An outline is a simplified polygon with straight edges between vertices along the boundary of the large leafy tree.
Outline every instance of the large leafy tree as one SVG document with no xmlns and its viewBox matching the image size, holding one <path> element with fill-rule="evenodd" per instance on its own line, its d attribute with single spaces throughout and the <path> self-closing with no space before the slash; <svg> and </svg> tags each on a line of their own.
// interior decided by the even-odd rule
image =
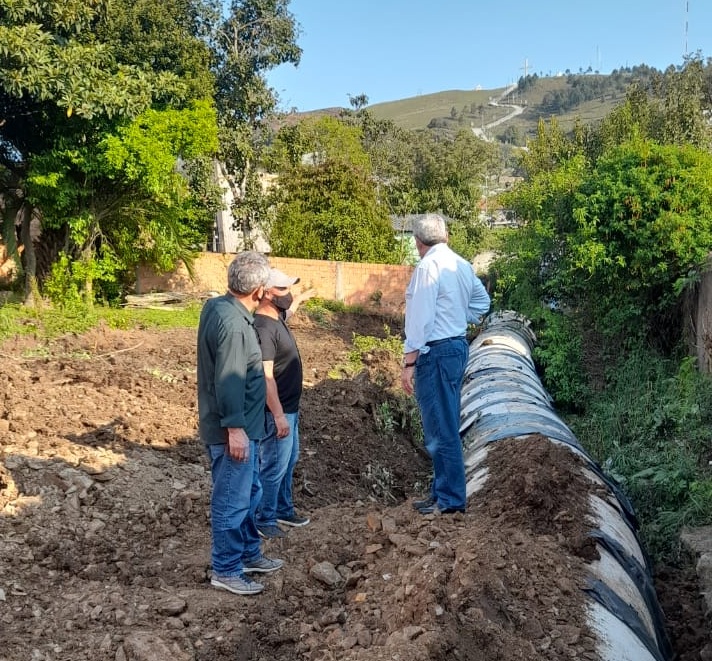
<svg viewBox="0 0 712 661">
<path fill-rule="evenodd" d="M 547 300 L 581 318 L 583 327 L 600 330 L 602 335 L 621 340 L 636 335 L 669 347 L 679 338 L 680 325 L 670 322 L 678 315 L 683 292 L 698 276 L 712 247 L 712 158 L 708 152 L 690 145 L 663 145 L 637 139 L 609 149 L 592 165 L 581 153 L 571 157 L 552 170 L 541 170 L 508 198 L 528 224 L 510 239 L 509 251 L 499 266 L 505 274 L 500 280 L 500 292 L 512 306 L 529 311 Z"/>
<path fill-rule="evenodd" d="M 479 206 L 486 177 L 498 169 L 498 152 L 496 147 L 475 137 L 471 131 L 464 129 L 453 136 L 438 136 L 429 131 L 423 132 L 409 131 L 398 127 L 388 120 L 378 120 L 362 105 L 367 99 L 364 94 L 350 99 L 356 111 L 346 111 L 344 120 L 361 128 L 363 146 L 369 156 L 379 201 L 386 206 L 391 214 L 401 216 L 430 211 L 441 212 L 453 219 L 450 228 L 450 245 L 467 259 L 472 259 L 479 248 L 485 227 L 481 219 Z"/>
<path fill-rule="evenodd" d="M 62 251 L 71 259 L 78 260 L 88 295 L 94 279 L 115 294 L 122 289 L 124 275 L 131 277 L 137 264 L 144 261 L 163 271 L 173 268 L 178 258 L 190 265 L 193 252 L 202 248 L 212 226 L 219 199 L 217 187 L 211 183 L 212 164 L 209 156 L 217 151 L 216 113 L 208 101 L 199 101 L 181 109 L 147 110 L 132 121 L 119 126 L 94 145 L 58 145 L 52 150 L 35 158 L 27 176 L 27 198 L 42 211 L 44 228 L 49 231 L 67 232 Z"/>
<path fill-rule="evenodd" d="M 670 343 L 680 329 L 673 321 L 679 315 L 683 292 L 700 275 L 712 246 L 712 155 L 693 146 L 658 145 L 650 142 L 631 142 L 617 147 L 601 158 L 576 193 L 571 216 L 570 230 L 565 236 L 566 249 L 557 265 L 559 289 L 570 300 L 585 301 L 597 326 L 608 332 L 628 333 L 637 326 L 648 336 Z"/>
<path fill-rule="evenodd" d="M 275 255 L 320 259 L 390 263 L 398 261 L 394 235 L 385 205 L 379 203 L 368 155 L 362 147 L 360 128 L 330 117 L 305 120 L 296 127 L 287 127 L 278 135 L 271 152 L 270 163 L 279 174 L 279 185 L 276 191 L 277 203 L 276 217 L 270 238 Z"/>
<path fill-rule="evenodd" d="M 197 35 L 195 7 L 180 2 L 170 13 L 158 2 L 146 0 L 140 2 L 92 0 L 51 1 L 1 0 L 0 5 L 0 107 L 3 117 L 0 126 L 0 169 L 3 198 L 3 238 L 12 250 L 15 245 L 15 227 L 22 226 L 21 238 L 28 293 L 37 273 L 43 277 L 60 251 L 85 257 L 103 245 L 92 240 L 103 233 L 102 223 L 118 209 L 117 197 L 109 194 L 116 182 L 116 173 L 107 177 L 99 165 L 107 136 L 117 136 L 148 109 L 180 109 L 201 93 L 194 84 L 196 79 L 207 85 L 211 79 L 204 45 Z M 165 216 L 154 206 L 153 231 L 143 232 L 146 242 L 153 243 L 165 224 L 175 222 L 174 208 L 164 208 Z M 33 216 L 40 219 L 43 226 L 36 263 L 29 227 Z M 145 31 L 128 29 L 135 24 L 154 27 Z M 134 189 L 136 204 L 147 191 Z M 53 187 L 57 196 L 51 200 L 45 194 Z M 159 32 L 166 32 L 165 39 L 158 39 Z M 135 39 L 133 50 L 127 34 Z"/>
<path fill-rule="evenodd" d="M 294 17 L 288 10 L 289 0 L 232 0 L 217 27 L 211 34 L 211 46 L 214 52 L 216 77 L 216 99 L 220 128 L 221 159 L 225 162 L 234 183 L 235 202 L 232 214 L 238 219 L 247 245 L 255 227 L 267 222 L 259 211 L 266 208 L 262 189 L 254 169 L 269 138 L 269 120 L 273 115 L 277 101 L 276 93 L 267 84 L 266 73 L 281 64 L 299 64 L 302 51 L 296 43 L 298 27 Z"/>
</svg>

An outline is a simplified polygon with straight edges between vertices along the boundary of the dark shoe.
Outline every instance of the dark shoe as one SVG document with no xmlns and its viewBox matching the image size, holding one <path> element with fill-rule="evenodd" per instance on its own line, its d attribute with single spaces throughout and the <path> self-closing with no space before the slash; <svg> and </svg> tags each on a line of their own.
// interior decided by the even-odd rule
<svg viewBox="0 0 712 661">
<path fill-rule="evenodd" d="M 280 559 L 271 559 L 262 555 L 249 561 L 245 561 L 243 564 L 243 571 L 245 574 L 252 573 L 270 573 L 279 569 L 284 565 L 284 561 Z"/>
<path fill-rule="evenodd" d="M 462 513 L 466 512 L 464 508 L 440 508 L 436 502 L 426 507 L 418 508 L 419 512 L 424 515 L 432 514 L 436 515 L 445 514 Z"/>
<path fill-rule="evenodd" d="M 264 585 L 260 583 L 252 581 L 245 576 L 235 575 L 237 576 L 219 576 L 213 575 L 211 579 L 211 585 L 218 588 L 226 590 L 239 595 L 254 595 L 264 591 Z"/>
<path fill-rule="evenodd" d="M 275 538 L 287 538 L 287 533 L 275 525 L 261 526 L 258 525 L 257 527 L 259 535 L 264 538 L 268 539 Z"/>
<path fill-rule="evenodd" d="M 435 501 L 430 497 L 423 500 L 417 500 L 413 502 L 413 508 L 417 510 L 434 505 Z"/>
<path fill-rule="evenodd" d="M 302 527 L 308 525 L 310 522 L 310 518 L 301 516 L 295 513 L 291 517 L 287 518 L 277 518 L 277 522 L 291 527 Z"/>
</svg>

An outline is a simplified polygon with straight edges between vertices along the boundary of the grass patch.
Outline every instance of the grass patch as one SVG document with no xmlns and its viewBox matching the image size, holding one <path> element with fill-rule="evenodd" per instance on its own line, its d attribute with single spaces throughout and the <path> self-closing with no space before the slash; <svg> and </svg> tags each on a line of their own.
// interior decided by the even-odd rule
<svg viewBox="0 0 712 661">
<path fill-rule="evenodd" d="M 312 321 L 325 328 L 332 328 L 336 317 L 340 314 L 350 313 L 351 314 L 363 314 L 364 310 L 362 306 L 352 305 L 348 305 L 342 302 L 318 298 L 313 298 L 306 301 L 301 308 Z"/>
<path fill-rule="evenodd" d="M 347 361 L 336 366 L 329 373 L 329 377 L 336 379 L 345 377 L 350 378 L 359 373 L 367 367 L 364 357 L 368 354 L 384 352 L 395 360 L 400 358 L 403 348 L 403 342 L 398 335 L 393 335 L 389 326 L 384 324 L 384 338 L 353 334 L 353 348 L 347 353 Z"/>
<path fill-rule="evenodd" d="M 57 307 L 44 305 L 28 306 L 17 303 L 8 303 L 0 307 L 0 342 L 16 336 L 31 335 L 40 340 L 51 340 L 69 333 L 81 334 L 102 323 L 113 329 L 185 328 L 197 328 L 202 307 L 201 303 L 195 303 L 179 310 L 168 308 L 164 309 L 122 309 L 100 306 L 78 306 Z"/>
</svg>

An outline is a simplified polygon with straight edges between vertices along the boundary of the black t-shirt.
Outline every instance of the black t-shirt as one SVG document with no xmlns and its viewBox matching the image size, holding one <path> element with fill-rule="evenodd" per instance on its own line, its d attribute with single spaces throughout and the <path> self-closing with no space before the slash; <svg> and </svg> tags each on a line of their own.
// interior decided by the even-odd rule
<svg viewBox="0 0 712 661">
<path fill-rule="evenodd" d="M 279 399 L 285 413 L 294 413 L 298 411 L 302 388 L 302 380 L 303 376 L 301 360 L 294 336 L 282 318 L 274 319 L 262 314 L 254 314 L 254 325 L 260 340 L 263 361 L 274 361 L 274 367 L 273 371 L 278 391 Z"/>
</svg>

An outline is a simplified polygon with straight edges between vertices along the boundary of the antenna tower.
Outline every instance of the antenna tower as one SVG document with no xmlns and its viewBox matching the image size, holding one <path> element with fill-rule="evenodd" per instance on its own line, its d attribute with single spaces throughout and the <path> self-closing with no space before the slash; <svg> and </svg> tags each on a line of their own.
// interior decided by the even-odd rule
<svg viewBox="0 0 712 661">
<path fill-rule="evenodd" d="M 526 78 L 528 74 L 529 66 L 528 58 L 525 58 L 523 67 L 519 68 L 524 71 L 524 77 L 526 80 Z"/>
</svg>

